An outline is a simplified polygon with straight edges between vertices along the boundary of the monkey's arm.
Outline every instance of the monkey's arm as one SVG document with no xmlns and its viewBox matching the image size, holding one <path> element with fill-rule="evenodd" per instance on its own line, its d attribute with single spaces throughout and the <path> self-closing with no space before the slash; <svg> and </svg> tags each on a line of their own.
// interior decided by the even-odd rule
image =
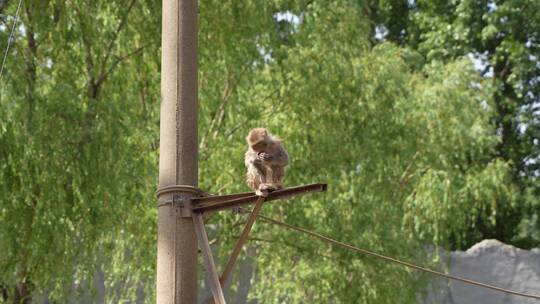
<svg viewBox="0 0 540 304">
<path fill-rule="evenodd" d="M 249 150 L 248 150 L 245 155 L 245 165 L 249 170 L 249 168 L 253 168 L 260 176 L 265 176 L 264 162 L 261 158 L 255 151 Z"/>
<path fill-rule="evenodd" d="M 262 163 L 262 160 L 261 160 L 256 152 L 249 150 L 245 153 L 245 166 L 247 167 L 258 164 Z"/>
<path fill-rule="evenodd" d="M 278 154 L 277 161 L 277 165 L 283 166 L 283 167 L 288 165 L 289 161 L 289 157 L 287 152 L 280 144 L 280 148 Z"/>
<path fill-rule="evenodd" d="M 263 160 L 271 165 L 284 167 L 284 166 L 288 165 L 289 161 L 288 153 L 287 152 L 281 144 L 279 144 L 276 148 L 275 152 L 273 153 L 265 153 L 261 156 Z"/>
</svg>

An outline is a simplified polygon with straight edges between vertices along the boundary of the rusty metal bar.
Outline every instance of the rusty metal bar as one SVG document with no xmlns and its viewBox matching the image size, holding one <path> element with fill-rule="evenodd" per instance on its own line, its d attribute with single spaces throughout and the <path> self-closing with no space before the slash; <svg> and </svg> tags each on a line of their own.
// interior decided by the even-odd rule
<svg viewBox="0 0 540 304">
<path fill-rule="evenodd" d="M 243 192 L 245 193 L 240 193 L 225 195 L 219 195 L 205 196 L 196 198 L 197 200 L 196 204 L 207 203 L 208 203 L 229 201 L 230 200 L 244 198 L 253 196 L 256 194 L 253 192 Z"/>
<path fill-rule="evenodd" d="M 240 253 L 242 249 L 243 245 L 247 239 L 250 232 L 256 219 L 260 212 L 265 201 L 265 197 L 259 197 L 256 203 L 254 208 L 250 214 L 241 235 L 236 244 L 230 257 L 220 278 L 220 282 L 223 288 L 226 283 Z"/>
<path fill-rule="evenodd" d="M 222 275 L 219 279 L 222 288 L 225 288 L 228 279 L 236 263 L 238 256 L 239 256 L 244 244 L 246 241 L 256 219 L 260 212 L 265 201 L 265 197 L 260 196 L 257 201 L 255 206 L 249 216 L 242 232 L 234 248 L 231 255 L 228 260 Z M 215 304 L 214 298 L 209 300 L 208 304 Z"/>
<path fill-rule="evenodd" d="M 250 196 L 248 193 L 242 193 L 240 194 L 235 194 L 231 195 L 196 198 L 192 199 L 192 211 L 199 212 L 205 212 L 222 210 L 237 206 L 255 203 L 259 197 L 252 192 Z M 327 189 L 327 184 L 309 184 L 311 185 L 298 186 L 274 191 L 269 193 L 265 200 L 267 202 L 313 192 L 325 192 Z"/>
<path fill-rule="evenodd" d="M 196 234 L 199 241 L 199 245 L 201 249 L 209 278 L 209 282 L 214 299 L 214 303 L 221 304 L 226 304 L 224 297 L 223 291 L 219 280 L 219 276 L 215 265 L 212 253 L 205 228 L 203 218 L 201 213 L 193 213 L 193 220 L 195 227 Z"/>
</svg>

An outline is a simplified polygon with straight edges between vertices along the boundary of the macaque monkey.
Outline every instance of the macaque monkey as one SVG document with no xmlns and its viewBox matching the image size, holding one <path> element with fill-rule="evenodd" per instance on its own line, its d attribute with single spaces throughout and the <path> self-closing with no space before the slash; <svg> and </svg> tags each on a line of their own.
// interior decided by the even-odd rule
<svg viewBox="0 0 540 304">
<path fill-rule="evenodd" d="M 281 181 L 284 175 L 284 168 L 288 163 L 288 155 L 283 146 L 282 141 L 272 135 L 264 128 L 255 128 L 250 131 L 247 137 L 248 149 L 245 155 L 245 164 L 247 168 L 247 184 L 255 191 L 257 195 L 263 196 L 267 196 L 269 192 L 275 190 L 283 188 Z"/>
</svg>

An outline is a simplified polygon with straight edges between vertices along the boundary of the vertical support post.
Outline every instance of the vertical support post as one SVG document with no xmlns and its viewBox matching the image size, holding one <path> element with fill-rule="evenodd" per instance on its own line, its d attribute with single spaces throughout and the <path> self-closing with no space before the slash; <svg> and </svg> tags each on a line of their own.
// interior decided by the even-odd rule
<svg viewBox="0 0 540 304">
<path fill-rule="evenodd" d="M 162 0 L 162 47 L 160 145 L 159 174 L 159 188 L 177 185 L 198 186 L 197 83 L 197 0 Z M 160 207 L 158 213 L 157 275 L 156 304 L 197 304 L 197 240 L 193 220 L 177 203 L 163 204 L 168 201 L 183 201 L 188 203 L 193 194 L 180 190 L 159 196 Z"/>
</svg>

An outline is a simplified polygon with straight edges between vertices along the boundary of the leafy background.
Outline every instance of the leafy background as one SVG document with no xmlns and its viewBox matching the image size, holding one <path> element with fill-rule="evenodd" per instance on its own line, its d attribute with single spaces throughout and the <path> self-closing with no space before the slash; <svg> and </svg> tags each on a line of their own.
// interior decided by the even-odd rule
<svg viewBox="0 0 540 304">
<path fill-rule="evenodd" d="M 199 99 L 200 187 L 211 193 L 245 192 L 243 164 L 244 137 L 251 127 L 266 126 L 284 140 L 292 159 L 286 178 L 286 185 L 328 182 L 329 192 L 265 207 L 263 213 L 350 243 L 428 266 L 439 262 L 427 248 L 464 249 L 485 238 L 494 238 L 526 249 L 540 246 L 539 200 L 540 68 L 540 2 L 533 0 L 493 1 L 466 0 L 444 1 L 309 1 L 265 0 L 222 1 L 200 0 L 199 5 Z M 99 297 L 106 303 L 141 300 L 154 303 L 156 224 L 155 197 L 159 140 L 161 3 L 147 0 L 98 1 L 24 0 L 0 86 L 0 303 L 29 303 L 31 295 L 40 295 L 55 303 Z M 255 227 L 241 263 L 249 269 L 233 277 L 229 299 L 236 303 L 412 303 L 425 285 L 426 278 L 405 269 L 343 251 L 259 222 Z M 208 219 L 219 265 L 223 265 L 242 226 L 242 216 L 223 212 Z M 0 0 L 0 41 L 5 49 L 18 0 Z M 96 277 L 107 291 L 104 295 L 96 292 Z M 201 290 L 206 287 L 201 273 Z"/>
</svg>

